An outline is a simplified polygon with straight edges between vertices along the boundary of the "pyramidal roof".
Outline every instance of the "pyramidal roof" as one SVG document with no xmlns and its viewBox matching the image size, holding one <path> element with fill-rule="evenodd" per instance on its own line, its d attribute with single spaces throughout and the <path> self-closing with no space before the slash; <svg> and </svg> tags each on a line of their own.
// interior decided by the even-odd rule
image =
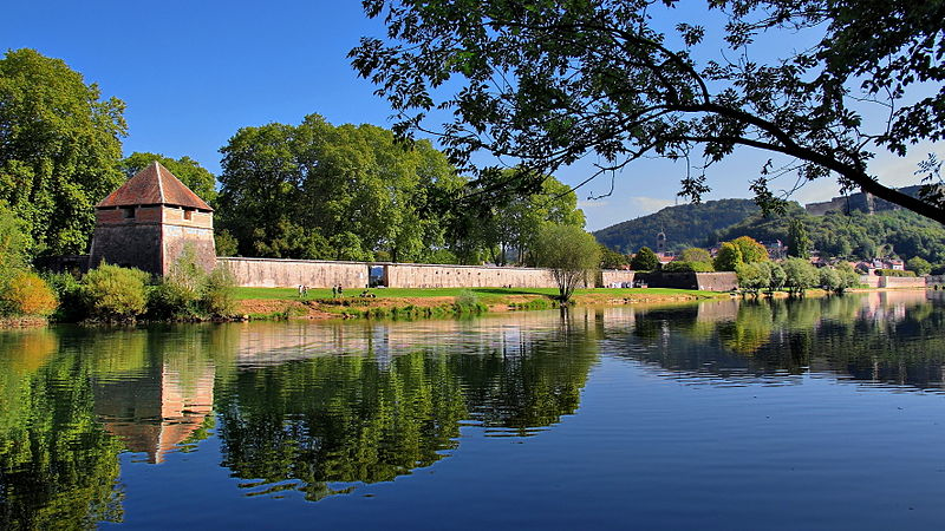
<svg viewBox="0 0 945 531">
<path fill-rule="evenodd" d="M 214 210 L 200 198 L 159 162 L 155 161 L 140 171 L 98 204 L 96 208 L 159 204 L 192 208 L 209 211 Z"/>
</svg>

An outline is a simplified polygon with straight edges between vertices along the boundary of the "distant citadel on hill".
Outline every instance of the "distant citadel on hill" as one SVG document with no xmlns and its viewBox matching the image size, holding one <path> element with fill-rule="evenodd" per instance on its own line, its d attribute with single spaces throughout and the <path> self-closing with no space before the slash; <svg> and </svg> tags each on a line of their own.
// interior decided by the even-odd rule
<svg viewBox="0 0 945 531">
<path fill-rule="evenodd" d="M 871 213 L 883 211 L 901 210 L 900 206 L 876 197 L 871 194 L 859 192 L 845 196 L 834 197 L 828 201 L 805 204 L 805 208 L 810 215 L 820 216 L 832 212 L 850 213 L 856 211 Z M 913 197 L 918 197 L 920 186 L 915 185 L 897 189 L 899 191 Z"/>
</svg>

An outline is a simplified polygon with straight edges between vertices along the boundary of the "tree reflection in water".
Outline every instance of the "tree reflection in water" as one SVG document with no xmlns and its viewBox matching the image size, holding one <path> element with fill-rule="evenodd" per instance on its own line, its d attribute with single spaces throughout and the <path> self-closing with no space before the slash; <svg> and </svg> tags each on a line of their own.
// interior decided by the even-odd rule
<svg viewBox="0 0 945 531">
<path fill-rule="evenodd" d="M 424 334 L 416 334 L 416 343 L 399 351 L 375 351 L 376 345 L 398 345 L 398 326 L 377 337 L 377 330 L 369 331 L 373 340 L 367 350 L 358 356 L 330 355 L 238 372 L 218 399 L 219 435 L 223 443 L 224 463 L 235 476 L 249 480 L 241 485 L 257 495 L 298 488 L 310 501 L 349 491 L 358 484 L 392 480 L 418 467 L 430 466 L 457 445 L 461 421 L 472 418 L 489 427 L 511 429 L 513 433 L 525 435 L 533 428 L 547 426 L 575 410 L 592 362 L 594 341 L 583 327 L 565 319 L 558 328 L 543 322 L 540 329 L 514 328 L 499 330 L 499 335 L 463 335 L 462 325 L 454 321 L 437 322 L 444 329 L 428 337 L 435 345 L 424 348 Z M 444 352 L 435 343 L 446 336 L 455 338 L 452 348 L 463 353 Z M 356 343 L 365 337 L 354 335 L 350 339 Z"/>
<path fill-rule="evenodd" d="M 941 334 L 945 321 L 945 304 L 932 293 L 901 291 L 849 296 L 767 301 L 719 301 L 686 307 L 647 309 L 636 312 L 633 332 L 619 335 L 624 347 L 621 355 L 657 365 L 674 377 L 734 380 L 771 379 L 783 382 L 795 381 L 790 377 L 809 371 L 834 374 L 838 379 L 878 385 L 889 385 L 926 390 L 945 390 L 945 339 Z"/>
<path fill-rule="evenodd" d="M 151 327 L 144 329 L 93 330 L 65 327 L 37 331 L 0 333 L 0 529 L 79 528 L 123 520 L 123 487 L 119 484 L 121 452 L 136 452 L 135 462 L 161 463 L 171 452 L 198 451 L 201 439 L 214 436 L 220 440 L 221 462 L 251 495 L 270 495 L 297 489 L 310 501 L 350 491 L 360 484 L 387 481 L 438 461 L 460 446 L 460 426 L 477 425 L 489 436 L 529 436 L 576 412 L 591 370 L 601 356 L 632 359 L 668 377 L 726 385 L 732 382 L 797 383 L 805 373 L 827 374 L 839 380 L 899 388 L 945 390 L 945 303 L 933 293 L 893 292 L 854 296 L 751 302 L 725 300 L 671 307 L 626 307 L 498 315 L 470 321 L 283 323 Z"/>
</svg>

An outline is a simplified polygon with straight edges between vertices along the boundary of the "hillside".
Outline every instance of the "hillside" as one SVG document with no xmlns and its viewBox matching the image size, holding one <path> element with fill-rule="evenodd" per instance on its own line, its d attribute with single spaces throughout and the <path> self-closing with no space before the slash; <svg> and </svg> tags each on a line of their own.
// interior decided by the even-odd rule
<svg viewBox="0 0 945 531">
<path fill-rule="evenodd" d="M 598 241 L 610 248 L 625 253 L 635 252 L 642 246 L 656 247 L 656 235 L 662 230 L 667 236 L 667 250 L 677 251 L 694 246 L 702 247 L 707 245 L 707 240 L 715 236 L 714 234 L 742 221 L 761 210 L 751 199 L 724 199 L 700 204 L 689 204 L 667 207 L 653 214 L 620 223 L 600 230 L 593 233 Z"/>
<path fill-rule="evenodd" d="M 872 215 L 859 211 L 854 211 L 849 214 L 830 212 L 822 216 L 813 216 L 798 207 L 790 209 L 786 216 L 763 218 L 757 214 L 748 217 L 741 222 L 718 232 L 719 239 L 723 241 L 746 235 L 761 241 L 787 240 L 789 220 L 794 216 L 802 221 L 815 248 L 827 256 L 851 259 L 867 259 L 875 256 L 896 255 L 904 259 L 919 256 L 934 264 L 945 264 L 945 227 L 938 223 L 913 212 L 904 210 L 886 210 Z"/>
</svg>

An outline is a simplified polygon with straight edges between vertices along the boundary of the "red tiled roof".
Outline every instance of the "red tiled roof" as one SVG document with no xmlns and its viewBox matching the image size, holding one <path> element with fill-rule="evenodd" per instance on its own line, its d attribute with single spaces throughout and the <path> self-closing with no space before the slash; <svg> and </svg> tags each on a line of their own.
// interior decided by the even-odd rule
<svg viewBox="0 0 945 531">
<path fill-rule="evenodd" d="M 97 205 L 98 208 L 153 204 L 164 204 L 212 211 L 212 208 L 185 185 L 164 166 L 155 161 L 131 178 Z"/>
</svg>

